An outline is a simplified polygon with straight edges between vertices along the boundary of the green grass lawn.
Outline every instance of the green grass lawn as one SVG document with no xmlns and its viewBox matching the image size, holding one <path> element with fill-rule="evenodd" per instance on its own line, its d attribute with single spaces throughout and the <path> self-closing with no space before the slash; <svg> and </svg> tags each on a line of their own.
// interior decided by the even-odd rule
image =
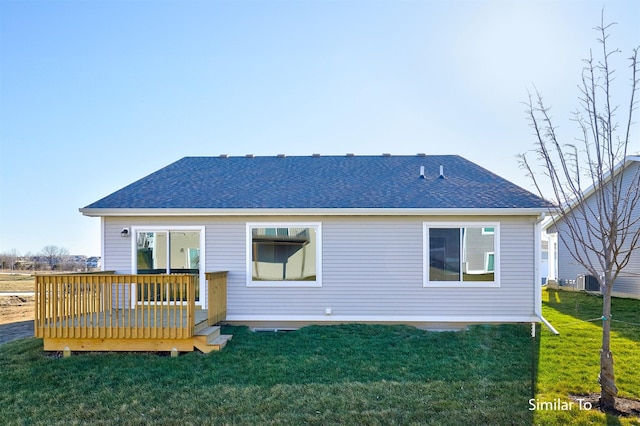
<svg viewBox="0 0 640 426">
<path fill-rule="evenodd" d="M 403 326 L 344 325 L 307 327 L 294 332 L 253 333 L 243 327 L 228 327 L 223 331 L 235 337 L 222 352 L 206 355 L 191 353 L 175 358 L 154 354 L 86 353 L 64 359 L 45 354 L 39 339 L 26 339 L 0 346 L 0 419 L 11 424 L 348 424 L 524 425 L 529 424 L 616 424 L 617 418 L 607 419 L 604 414 L 578 411 L 530 411 L 532 348 L 538 351 L 537 399 L 564 398 L 568 393 L 597 392 L 598 322 L 577 321 L 597 317 L 597 299 L 583 294 L 546 292 L 551 301 L 544 305 L 544 315 L 562 332 L 558 337 L 542 328 L 533 347 L 529 325 L 475 326 L 464 332 L 426 332 Z M 640 398 L 638 363 L 640 328 L 616 323 L 613 351 L 616 358 L 616 372 L 621 395 Z M 614 319 L 636 318 L 640 301 L 614 300 Z M 620 424 L 640 424 L 629 419 L 620 419 Z"/>
<path fill-rule="evenodd" d="M 598 393 L 599 353 L 602 337 L 602 297 L 578 292 L 548 290 L 544 289 L 543 294 L 543 314 L 560 332 L 560 336 L 553 336 L 543 328 L 539 342 L 539 359 L 536 398 L 542 401 L 553 401 L 559 398 L 563 402 L 569 402 L 568 394 L 579 394 Z M 614 371 L 620 396 L 636 399 L 640 399 L 640 300 L 614 298 L 612 302 L 611 345 L 614 358 Z M 549 425 L 582 424 L 633 424 L 640 425 L 640 419 L 618 418 L 591 411 L 581 411 L 577 408 L 570 411 L 557 410 L 553 411 L 535 411 L 535 423 Z"/>
</svg>

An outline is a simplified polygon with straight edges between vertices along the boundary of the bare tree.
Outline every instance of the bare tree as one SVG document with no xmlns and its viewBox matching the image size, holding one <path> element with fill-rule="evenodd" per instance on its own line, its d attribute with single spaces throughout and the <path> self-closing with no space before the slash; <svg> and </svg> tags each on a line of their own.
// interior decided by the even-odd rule
<svg viewBox="0 0 640 426">
<path fill-rule="evenodd" d="M 528 119 L 536 137 L 534 164 L 526 155 L 520 155 L 520 162 L 540 193 L 545 181 L 552 189 L 553 216 L 557 230 L 561 225 L 563 232 L 558 232 L 560 239 L 575 261 L 598 280 L 603 298 L 602 323 L 602 345 L 600 353 L 600 371 L 598 379 L 601 387 L 600 403 L 605 408 L 613 408 L 618 390 L 615 381 L 610 343 L 611 317 L 611 290 L 616 279 L 628 263 L 634 249 L 640 248 L 640 215 L 638 211 L 640 198 L 640 167 L 626 168 L 625 161 L 629 152 L 638 84 L 638 47 L 632 50 L 630 61 L 631 76 L 630 93 L 624 112 L 628 112 L 620 126 L 617 116 L 618 107 L 613 105 L 613 92 L 614 70 L 609 67 L 614 55 L 620 53 L 619 49 L 611 50 L 606 44 L 612 24 L 605 25 L 603 16 L 600 26 L 596 27 L 602 58 L 594 59 L 592 51 L 586 60 L 579 89 L 581 93 L 578 110 L 573 114 L 581 135 L 573 143 L 560 143 L 548 108 L 544 104 L 540 92 L 530 93 L 527 108 Z M 534 166 L 543 170 L 540 174 L 534 173 Z"/>
<path fill-rule="evenodd" d="M 16 249 L 12 249 L 12 250 L 0 253 L 0 269 L 14 271 L 17 259 L 18 259 L 19 255 L 18 251 Z"/>
<path fill-rule="evenodd" d="M 65 248 L 60 247 L 53 245 L 47 245 L 42 250 L 42 254 L 45 258 L 47 263 L 51 270 L 56 269 L 57 266 L 61 264 L 66 260 L 65 258 L 69 255 L 69 251 Z"/>
</svg>

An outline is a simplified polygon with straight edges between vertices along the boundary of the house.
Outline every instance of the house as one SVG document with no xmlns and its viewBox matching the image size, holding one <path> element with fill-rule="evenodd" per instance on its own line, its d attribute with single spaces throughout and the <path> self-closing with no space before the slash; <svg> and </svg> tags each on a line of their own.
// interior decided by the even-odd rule
<svg viewBox="0 0 640 426">
<path fill-rule="evenodd" d="M 257 328 L 296 328 L 304 325 L 349 322 L 413 324 L 433 328 L 459 328 L 471 323 L 539 322 L 541 305 L 539 287 L 540 222 L 548 206 L 544 200 L 461 157 L 452 155 L 380 156 L 313 156 L 236 157 L 186 157 L 79 210 L 83 215 L 101 218 L 103 268 L 121 274 L 178 273 L 200 274 L 198 294 L 207 295 L 205 271 L 227 271 L 226 323 L 247 325 Z M 207 310 L 206 296 L 195 303 Z"/>
<path fill-rule="evenodd" d="M 101 218 L 102 273 L 36 276 L 34 335 L 44 339 L 44 349 L 69 352 L 79 350 L 171 351 L 220 350 L 231 336 L 220 335 L 219 323 L 242 324 L 257 329 L 292 329 L 309 324 L 360 323 L 404 323 L 432 329 L 458 329 L 473 323 L 514 323 L 546 321 L 541 317 L 540 266 L 541 223 L 549 206 L 544 200 L 467 160 L 455 155 L 377 156 L 322 156 L 290 157 L 186 157 L 79 210 L 86 216 Z"/>
<path fill-rule="evenodd" d="M 591 276 L 587 270 L 572 257 L 560 234 L 568 235 L 567 224 L 562 217 L 556 217 L 542 228 L 549 241 L 549 262 L 548 281 L 555 282 L 562 286 L 583 290 L 600 291 L 598 281 Z M 629 262 L 614 283 L 612 290 L 612 296 L 640 298 L 640 250 L 635 250 L 632 254 Z M 627 157 L 614 168 L 613 173 L 614 178 L 621 178 L 620 191 L 631 194 L 631 198 L 640 196 L 640 155 Z M 584 192 L 583 202 L 585 206 L 595 208 L 596 196 L 602 191 L 610 191 L 612 181 L 609 177 L 607 183 L 600 189 L 592 187 Z M 632 234 L 637 233 L 640 226 L 640 202 L 629 218 Z M 578 210 L 576 204 L 569 211 L 569 215 Z M 598 220 L 593 217 L 588 220 Z"/>
<path fill-rule="evenodd" d="M 86 259 L 86 268 L 89 269 L 97 269 L 101 267 L 101 261 L 100 257 L 93 256 Z"/>
</svg>

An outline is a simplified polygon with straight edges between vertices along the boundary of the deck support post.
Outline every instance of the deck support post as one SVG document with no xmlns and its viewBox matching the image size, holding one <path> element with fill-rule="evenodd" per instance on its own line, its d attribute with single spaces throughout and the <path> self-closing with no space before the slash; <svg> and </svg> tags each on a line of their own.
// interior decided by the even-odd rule
<svg viewBox="0 0 640 426">
<path fill-rule="evenodd" d="M 68 346 L 64 348 L 63 353 L 63 358 L 69 358 L 71 355 L 71 351 L 69 347 Z"/>
<path fill-rule="evenodd" d="M 175 347 L 171 349 L 171 357 L 174 358 L 175 358 L 179 356 L 179 351 Z"/>
</svg>

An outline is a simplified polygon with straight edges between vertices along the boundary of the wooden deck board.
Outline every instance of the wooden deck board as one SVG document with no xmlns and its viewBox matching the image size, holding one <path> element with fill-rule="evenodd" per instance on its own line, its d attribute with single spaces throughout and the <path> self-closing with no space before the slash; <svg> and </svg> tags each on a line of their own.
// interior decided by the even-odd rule
<svg viewBox="0 0 640 426">
<path fill-rule="evenodd" d="M 87 326 L 102 327 L 111 325 L 115 327 L 134 327 L 137 325 L 145 327 L 154 327 L 160 325 L 163 327 L 179 327 L 183 328 L 188 326 L 188 315 L 186 310 L 181 313 L 182 315 L 178 317 L 179 311 L 172 308 L 163 308 L 158 310 L 148 309 L 115 309 L 108 312 L 102 312 L 78 315 L 73 318 L 63 319 L 58 320 L 55 324 L 50 324 L 49 327 L 69 326 L 82 327 Z M 207 320 L 207 310 L 201 309 L 196 309 L 195 314 L 195 324 Z"/>
</svg>

